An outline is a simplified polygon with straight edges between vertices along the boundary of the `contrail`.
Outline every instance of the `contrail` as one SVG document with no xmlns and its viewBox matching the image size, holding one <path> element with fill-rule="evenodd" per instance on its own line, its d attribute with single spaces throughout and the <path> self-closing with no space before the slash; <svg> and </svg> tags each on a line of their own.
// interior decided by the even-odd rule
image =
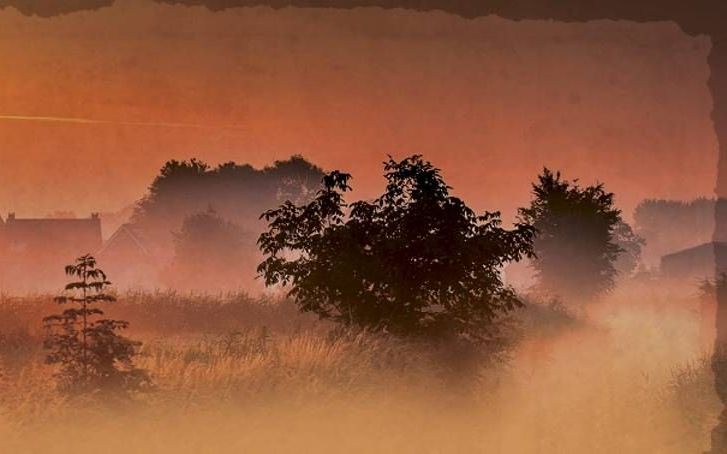
<svg viewBox="0 0 727 454">
<path fill-rule="evenodd" d="M 155 127 L 178 128 L 213 129 L 245 129 L 240 125 L 218 125 L 172 122 L 155 122 L 133 121 L 126 121 L 108 120 L 77 117 L 34 116 L 24 115 L 0 115 L 0 120 L 17 121 L 51 122 L 56 123 L 91 124 L 121 125 L 124 126 L 138 126 Z"/>
</svg>

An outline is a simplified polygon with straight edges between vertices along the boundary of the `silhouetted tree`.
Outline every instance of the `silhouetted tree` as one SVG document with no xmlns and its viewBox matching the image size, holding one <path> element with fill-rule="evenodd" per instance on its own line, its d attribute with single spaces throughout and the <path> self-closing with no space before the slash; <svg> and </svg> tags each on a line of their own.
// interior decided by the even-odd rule
<svg viewBox="0 0 727 454">
<path fill-rule="evenodd" d="M 220 217 L 211 207 L 206 212 L 193 215 L 185 219 L 180 230 L 174 234 L 175 254 L 171 265 L 165 270 L 163 278 L 167 284 L 178 289 L 203 290 L 234 290 L 249 282 L 244 281 L 245 275 L 240 271 L 245 268 L 253 269 L 252 257 L 256 254 L 255 241 L 238 226 Z"/>
<path fill-rule="evenodd" d="M 334 171 L 323 177 L 323 187 L 310 203 L 299 206 L 289 202 L 262 215 L 269 223 L 269 230 L 260 236 L 258 243 L 266 258 L 257 268 L 267 285 L 291 285 L 290 294 L 301 309 L 349 325 L 383 330 L 402 335 L 454 336 L 461 339 L 486 341 L 496 319 L 522 304 L 513 290 L 503 284 L 500 274 L 502 265 L 531 255 L 534 229 L 522 223 L 509 231 L 502 228 L 499 213 L 476 214 L 460 199 L 452 196 L 438 169 L 416 155 L 398 162 L 390 158 L 385 164 L 386 192 L 372 202 L 360 201 L 352 204 L 347 216 L 343 194 L 349 190 L 349 174 Z"/>
<path fill-rule="evenodd" d="M 541 290 L 559 296 L 569 302 L 590 300 L 612 289 L 617 272 L 614 265 L 622 251 L 616 242 L 616 229 L 622 221 L 619 210 L 613 206 L 613 194 L 606 191 L 602 184 L 581 187 L 574 181 L 562 180 L 559 172 L 554 174 L 546 167 L 532 188 L 533 196 L 530 207 L 519 209 L 519 221 L 532 224 L 537 230 L 534 246 L 536 258 L 533 262 Z"/>
<path fill-rule="evenodd" d="M 116 332 L 129 326 L 127 321 L 98 318 L 105 314 L 97 305 L 115 301 L 114 297 L 104 291 L 111 284 L 102 270 L 96 267 L 96 261 L 91 255 L 84 255 L 65 268 L 66 274 L 76 279 L 65 286 L 66 294 L 56 297 L 55 302 L 68 307 L 60 314 L 44 317 L 43 322 L 48 333 L 43 346 L 50 351 L 46 358 L 46 363 L 61 365 L 57 375 L 59 390 L 72 394 L 104 391 L 111 392 L 125 392 L 142 390 L 150 386 L 151 382 L 146 371 L 134 367 L 133 359 L 142 343 L 121 336 Z"/>
<path fill-rule="evenodd" d="M 634 233 L 630 225 L 623 221 L 619 221 L 616 225 L 613 231 L 613 241 L 618 246 L 621 251 L 614 263 L 614 267 L 618 274 L 618 278 L 626 278 L 631 277 L 641 262 L 642 249 L 646 243 L 644 239 Z"/>
</svg>

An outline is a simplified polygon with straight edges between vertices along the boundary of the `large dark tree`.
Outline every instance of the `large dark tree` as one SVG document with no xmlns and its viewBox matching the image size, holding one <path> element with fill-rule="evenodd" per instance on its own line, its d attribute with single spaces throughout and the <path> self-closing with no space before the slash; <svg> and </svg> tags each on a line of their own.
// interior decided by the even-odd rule
<svg viewBox="0 0 727 454">
<path fill-rule="evenodd" d="M 615 263 L 622 251 L 616 240 L 617 227 L 622 223 L 620 211 L 614 207 L 614 195 L 605 190 L 602 184 L 582 187 L 575 181 L 562 180 L 559 172 L 554 173 L 545 168 L 533 187 L 533 198 L 529 207 L 518 210 L 520 221 L 532 224 L 537 230 L 534 246 L 536 258 L 533 262 L 541 290 L 560 297 L 569 302 L 588 301 L 612 289 L 617 275 Z"/>
<path fill-rule="evenodd" d="M 323 178 L 323 187 L 309 204 L 297 205 L 289 202 L 262 215 L 269 223 L 269 230 L 260 236 L 259 245 L 266 258 L 257 268 L 267 285 L 291 285 L 289 293 L 302 309 L 345 324 L 407 335 L 456 336 L 474 340 L 485 340 L 498 316 L 522 305 L 513 290 L 502 283 L 500 271 L 504 264 L 531 255 L 534 228 L 520 223 L 512 230 L 502 229 L 499 213 L 476 214 L 459 198 L 451 196 L 439 170 L 417 155 L 398 162 L 391 159 L 384 166 L 387 183 L 385 193 L 373 201 L 359 201 L 347 207 L 342 195 L 349 190 L 350 175 L 335 170 Z"/>
</svg>

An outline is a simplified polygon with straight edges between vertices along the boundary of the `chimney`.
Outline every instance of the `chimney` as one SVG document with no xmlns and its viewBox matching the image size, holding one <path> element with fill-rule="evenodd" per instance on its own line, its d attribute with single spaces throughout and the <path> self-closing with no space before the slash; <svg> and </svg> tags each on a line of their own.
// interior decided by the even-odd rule
<svg viewBox="0 0 727 454">
<path fill-rule="evenodd" d="M 7 221 L 14 221 L 15 219 L 15 213 L 13 212 L 9 213 L 8 214 Z"/>
<path fill-rule="evenodd" d="M 99 213 L 92 213 L 91 215 L 91 219 L 95 219 L 93 220 L 99 219 Z"/>
</svg>

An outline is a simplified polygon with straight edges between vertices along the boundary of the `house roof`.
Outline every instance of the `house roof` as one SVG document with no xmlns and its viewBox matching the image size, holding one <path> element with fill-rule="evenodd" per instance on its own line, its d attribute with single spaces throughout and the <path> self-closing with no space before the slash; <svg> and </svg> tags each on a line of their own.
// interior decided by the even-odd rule
<svg viewBox="0 0 727 454">
<path fill-rule="evenodd" d="M 727 243 L 723 242 L 713 241 L 714 242 L 709 242 L 681 250 L 662 256 L 662 260 L 671 260 L 678 259 L 681 257 L 693 256 L 705 254 L 713 254 L 717 250 L 727 250 Z"/>
<path fill-rule="evenodd" d="M 6 240 L 17 243 L 23 243 L 29 245 L 48 248 L 63 245 L 88 249 L 87 253 L 97 249 L 102 243 L 100 219 L 94 215 L 89 218 L 81 219 L 48 219 L 16 218 L 12 213 L 0 227 Z"/>
<path fill-rule="evenodd" d="M 99 256 L 102 256 L 110 250 L 123 242 L 124 238 L 129 239 L 131 243 L 135 245 L 142 254 L 148 258 L 153 259 L 158 257 L 158 252 L 151 241 L 147 237 L 142 229 L 133 224 L 127 223 L 119 227 L 105 243 L 99 252 Z"/>
</svg>

